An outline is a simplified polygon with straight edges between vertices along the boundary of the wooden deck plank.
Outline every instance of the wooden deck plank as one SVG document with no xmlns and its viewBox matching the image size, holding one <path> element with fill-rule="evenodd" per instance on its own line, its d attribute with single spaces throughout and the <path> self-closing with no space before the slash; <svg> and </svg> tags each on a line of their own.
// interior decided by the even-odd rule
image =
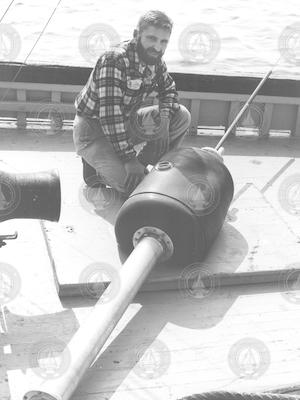
<svg viewBox="0 0 300 400">
<path fill-rule="evenodd" d="M 289 264 L 298 262 L 299 246 L 298 239 L 284 220 L 278 214 L 278 204 L 272 204 L 261 190 L 279 169 L 286 163 L 286 159 L 264 159 L 249 170 L 249 157 L 225 157 L 233 174 L 238 174 L 236 190 L 246 184 L 252 184 L 231 206 L 224 226 L 205 261 L 201 265 L 210 274 L 216 276 L 221 285 L 278 280 Z M 69 164 L 74 172 L 66 181 L 66 193 L 65 204 L 59 224 L 45 223 L 60 288 L 61 296 L 77 294 L 82 290 L 83 282 L 80 277 L 82 273 L 91 263 L 106 264 L 119 268 L 125 259 L 119 254 L 114 236 L 113 223 L 120 204 L 96 213 L 86 211 L 93 209 L 92 205 L 86 201 L 83 208 L 83 186 L 79 177 L 82 171 L 76 171 L 79 161 L 70 159 Z M 172 265 L 172 269 L 160 263 L 151 273 L 141 290 L 154 290 L 177 289 L 185 275 L 184 271 L 187 265 Z M 91 189 L 95 196 L 99 196 L 99 191 Z M 297 168 L 296 163 L 293 168 Z"/>
<path fill-rule="evenodd" d="M 298 154 L 295 146 L 290 145 L 284 157 L 271 156 L 268 147 L 259 155 L 264 142 L 248 142 L 252 148 L 252 154 L 225 156 L 225 162 L 232 174 L 235 185 L 235 193 L 247 186 L 246 190 L 232 203 L 223 228 L 205 261 L 201 264 L 204 276 L 209 270 L 209 275 L 217 278 L 218 282 L 222 285 L 273 281 L 285 277 L 281 274 L 290 265 L 298 261 L 299 248 L 298 235 L 291 227 L 292 222 L 296 226 L 296 218 L 289 222 L 280 215 L 280 206 L 276 200 L 276 181 L 280 182 L 299 168 Z M 86 288 L 81 275 L 93 262 L 99 265 L 108 264 L 116 268 L 120 268 L 124 259 L 118 252 L 114 234 L 113 224 L 117 211 L 121 204 L 116 203 L 95 214 L 93 204 L 85 200 L 80 159 L 70 149 L 70 139 L 60 137 L 65 149 L 45 154 L 41 152 L 34 155 L 45 168 L 55 166 L 60 170 L 62 185 L 62 211 L 59 223 L 44 222 L 48 243 L 53 259 L 60 296 L 79 294 Z M 154 290 L 177 289 L 185 278 L 185 265 L 175 265 L 170 268 L 159 264 L 150 275 L 142 290 Z M 19 157 L 18 152 L 13 152 L 14 156 L 10 153 L 11 163 Z M 21 157 L 30 159 L 32 153 L 23 152 Z M 192 145 L 200 141 L 189 138 L 186 143 Z M 96 289 L 103 292 L 103 284 Z M 92 188 L 92 190 L 97 198 L 98 192 Z M 256 151 L 258 155 L 252 155 Z M 284 248 L 280 245 L 284 242 Z"/>
<path fill-rule="evenodd" d="M 72 397 L 72 400 L 108 399 L 112 400 L 141 398 L 150 399 L 161 398 L 174 400 L 189 394 L 213 390 L 256 391 L 270 390 L 283 385 L 292 385 L 298 382 L 299 357 L 297 352 L 299 331 L 299 297 L 295 296 L 297 303 L 293 302 L 292 291 L 290 299 L 279 292 L 280 287 L 263 285 L 259 286 L 237 287 L 217 289 L 207 295 L 199 293 L 194 297 L 182 293 L 172 292 L 151 294 L 140 293 L 129 308 L 113 333 L 107 345 L 88 372 Z M 36 332 L 36 324 L 33 319 L 22 317 L 23 325 L 20 316 L 10 316 L 15 322 L 15 329 L 19 330 L 18 343 L 12 346 L 14 351 L 22 356 L 10 365 L 9 378 L 11 384 L 12 400 L 21 400 L 22 392 L 44 380 L 35 375 L 28 361 L 31 349 L 29 345 L 43 339 L 41 332 Z M 70 298 L 69 305 L 72 309 L 43 317 L 43 328 L 51 329 L 52 333 L 57 329 L 55 336 L 67 343 L 76 330 L 72 322 L 76 321 L 78 325 L 83 324 L 90 308 L 76 308 L 76 301 Z M 20 334 L 25 322 L 26 329 L 31 329 L 30 343 L 27 335 Z M 241 347 L 234 352 L 234 346 L 241 341 Z M 58 329 L 64 321 L 65 330 Z M 21 373 L 21 365 L 26 375 Z M 19 382 L 16 387 L 12 382 Z"/>
<path fill-rule="evenodd" d="M 140 293 L 136 298 L 116 328 L 100 357 L 90 369 L 72 399 L 92 400 L 105 399 L 175 399 L 193 393 L 219 389 L 247 391 L 265 390 L 283 385 L 291 385 L 298 381 L 299 358 L 297 353 L 299 332 L 299 291 L 280 293 L 283 287 L 278 283 L 271 285 L 219 288 L 208 291 L 191 292 L 183 290 L 178 292 Z M 3 378 L 1 382 L 2 393 L 11 394 L 11 400 L 20 400 L 27 389 L 44 379 L 35 374 L 32 363 L 33 349 L 39 342 L 56 338 L 66 344 L 84 321 L 90 311 L 92 303 L 79 299 L 71 298 L 63 304 L 58 300 L 39 227 L 38 221 L 6 221 L 2 228 L 11 230 L 16 222 L 22 242 L 11 242 L 1 253 L 1 260 L 13 264 L 22 278 L 22 290 L 19 296 L 6 306 L 5 315 L 7 330 L 1 333 L 1 349 L 5 356 L 1 360 L 1 376 L 7 371 L 7 381 Z M 240 349 L 236 369 L 229 363 L 229 359 L 234 359 L 235 353 L 231 353 L 234 343 L 247 338 L 253 338 Z M 264 373 L 260 374 L 266 352 L 270 353 L 270 362 Z M 256 347 L 261 341 L 263 348 Z"/>
<path fill-rule="evenodd" d="M 247 291 L 236 299 L 234 289 L 228 294 L 215 293 L 211 298 L 197 301 L 183 300 L 170 293 L 166 295 L 160 293 L 154 302 L 148 306 L 144 303 L 139 315 L 122 332 L 109 347 L 109 352 L 104 352 L 98 362 L 89 372 L 74 398 L 78 398 L 82 394 L 87 394 L 86 399 L 97 398 L 88 393 L 100 393 L 112 399 L 134 398 L 135 390 L 143 388 L 145 398 L 149 398 L 159 390 L 161 394 L 169 388 L 171 400 L 183 395 L 227 387 L 228 390 L 262 390 L 268 387 L 276 386 L 276 382 L 284 383 L 283 376 L 277 375 L 279 369 L 283 375 L 295 370 L 299 364 L 296 356 L 285 347 L 288 343 L 296 345 L 296 340 L 292 338 L 294 334 L 295 322 L 290 317 L 278 294 L 252 295 Z M 230 368 L 228 358 L 232 347 L 237 341 L 251 337 L 255 346 L 255 339 L 261 340 L 270 352 L 272 361 L 266 372 L 256 379 L 243 378 L 241 369 L 241 376 L 237 376 Z M 135 350 L 144 342 L 152 343 L 154 353 L 159 351 L 158 341 L 163 342 L 172 357 L 169 365 L 159 365 L 164 372 L 155 379 L 142 378 L 142 371 L 146 375 L 149 368 L 150 374 L 152 365 L 136 366 Z M 281 315 L 286 323 L 279 328 L 278 313 L 273 307 L 279 306 L 279 302 L 285 308 L 285 312 Z M 154 312 L 161 325 L 155 324 L 150 317 Z M 164 360 L 163 354 L 156 355 L 162 364 Z M 288 356 L 290 361 L 284 362 L 284 356 Z M 157 335 L 151 336 L 156 327 Z M 142 332 L 150 332 L 146 338 Z M 118 386 L 118 392 L 114 391 L 114 386 Z M 295 372 L 294 379 L 298 380 Z M 164 314 L 168 319 L 163 319 Z"/>
<path fill-rule="evenodd" d="M 3 291 L 3 278 L 8 284 L 4 293 L 12 293 L 7 289 L 12 288 L 15 297 L 12 301 L 0 302 L 0 351 L 1 355 L 0 370 L 0 387 L 1 399 L 14 399 L 14 390 L 18 389 L 18 384 L 24 382 L 24 373 L 30 365 L 30 348 L 39 340 L 43 340 L 48 336 L 70 337 L 70 328 L 73 329 L 72 324 L 76 326 L 76 321 L 69 316 L 69 312 L 64 311 L 57 296 L 56 288 L 53 284 L 53 275 L 39 221 L 33 220 L 12 220 L 1 223 L 1 234 L 10 233 L 17 230 L 19 235 L 16 240 L 8 241 L 6 246 L 0 249 L 0 270 L 1 274 L 0 285 Z M 3 270 L 3 265 L 9 265 L 14 274 L 8 273 Z M 57 312 L 56 325 L 52 316 Z M 16 379 L 15 371 L 17 371 L 21 379 Z"/>
<path fill-rule="evenodd" d="M 176 399 L 189 394 L 218 389 L 249 391 L 265 390 L 298 383 L 299 357 L 298 351 L 299 323 L 299 289 L 297 284 L 290 286 L 276 281 L 272 284 L 219 288 L 214 286 L 209 290 L 202 288 L 192 291 L 182 287 L 177 291 L 139 293 L 115 329 L 100 357 L 90 369 L 74 395 L 72 400 L 135 399 Z M 12 220 L 1 223 L 1 234 L 19 229 L 19 238 L 1 249 L 1 262 L 13 265 L 20 275 L 22 283 L 21 293 L 1 311 L 1 350 L 0 384 L 1 395 L 20 400 L 27 389 L 44 378 L 36 375 L 37 359 L 33 357 L 40 341 L 58 339 L 66 345 L 90 312 L 93 301 L 82 297 L 65 299 L 62 304 L 57 295 L 46 247 L 38 221 Z M 276 202 L 280 181 L 299 170 L 299 148 L 291 142 L 275 147 L 274 141 L 252 148 L 237 140 L 236 144 L 229 144 L 225 160 L 236 181 L 236 193 L 241 193 L 232 205 L 225 225 L 223 245 L 229 258 L 230 250 L 225 245 L 230 232 L 239 231 L 243 213 L 255 214 L 272 221 L 265 225 L 270 239 L 263 237 L 262 231 L 250 226 L 268 251 L 253 253 L 252 263 L 257 257 L 267 263 L 272 259 L 272 242 L 286 255 L 285 264 L 293 253 L 297 216 L 289 214 Z M 85 231 L 96 218 L 88 213 L 81 227 L 74 222 L 74 209 L 78 208 L 78 193 L 73 186 L 71 196 L 68 192 L 76 174 L 78 179 L 81 173 L 81 162 L 74 155 L 69 138 L 63 137 L 55 142 L 35 137 L 32 143 L 28 137 L 5 136 L 0 158 L 5 165 L 17 171 L 45 169 L 55 167 L 60 168 L 63 194 L 63 218 L 59 224 L 47 222 L 47 227 L 55 228 L 62 243 L 61 250 L 71 269 L 76 267 L 73 257 L 80 246 L 86 246 L 89 237 Z M 293 157 L 297 158 L 281 176 L 260 196 L 267 182 Z M 113 233 L 109 223 L 104 232 L 98 227 L 99 234 L 109 241 Z M 250 337 L 238 353 L 232 353 L 233 347 L 237 342 Z M 91 259 L 99 254 L 80 249 L 80 253 Z M 289 224 L 291 230 L 281 229 L 284 220 Z M 281 244 L 272 230 L 280 231 Z M 265 228 L 256 217 L 258 229 Z M 264 363 L 266 354 L 270 354 L 270 362 Z M 253 249 L 256 243 L 254 239 L 249 242 Z M 201 145 L 213 144 L 203 139 Z M 93 246 L 97 246 L 97 239 L 93 237 Z M 265 200 L 272 203 L 274 210 Z"/>
</svg>

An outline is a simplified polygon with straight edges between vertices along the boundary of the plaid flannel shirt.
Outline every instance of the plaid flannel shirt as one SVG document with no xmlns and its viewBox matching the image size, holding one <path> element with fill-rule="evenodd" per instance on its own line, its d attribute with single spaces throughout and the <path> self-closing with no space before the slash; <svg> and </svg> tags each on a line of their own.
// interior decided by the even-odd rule
<svg viewBox="0 0 300 400">
<path fill-rule="evenodd" d="M 156 92 L 159 100 L 159 109 L 167 110 L 171 114 L 179 109 L 178 96 L 173 78 L 169 75 L 165 62 L 161 59 L 156 65 L 147 65 L 139 59 L 136 49 L 136 38 L 122 43 L 109 51 L 105 52 L 98 60 L 88 79 L 87 83 L 75 99 L 75 107 L 78 113 L 94 118 L 99 118 L 101 126 L 106 137 L 111 142 L 116 153 L 122 160 L 126 161 L 134 157 L 136 153 L 130 140 L 129 134 L 126 130 L 126 128 L 130 113 L 134 108 L 139 106 L 152 92 Z"/>
</svg>

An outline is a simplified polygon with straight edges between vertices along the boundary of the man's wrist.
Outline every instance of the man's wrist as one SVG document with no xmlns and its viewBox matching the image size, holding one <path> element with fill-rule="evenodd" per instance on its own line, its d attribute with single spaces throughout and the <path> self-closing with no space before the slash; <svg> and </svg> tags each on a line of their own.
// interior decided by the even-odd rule
<svg viewBox="0 0 300 400">
<path fill-rule="evenodd" d="M 129 158 L 124 160 L 124 164 L 133 163 L 138 162 L 138 160 L 136 156 Z"/>
<path fill-rule="evenodd" d="M 130 144 L 130 149 L 127 150 L 127 152 L 119 154 L 119 157 L 123 163 L 130 161 L 132 159 L 136 158 L 136 154 L 137 154 L 134 148 Z"/>
<path fill-rule="evenodd" d="M 170 113 L 169 109 L 161 109 L 160 112 L 160 117 L 163 118 L 168 118 L 170 117 Z"/>
</svg>

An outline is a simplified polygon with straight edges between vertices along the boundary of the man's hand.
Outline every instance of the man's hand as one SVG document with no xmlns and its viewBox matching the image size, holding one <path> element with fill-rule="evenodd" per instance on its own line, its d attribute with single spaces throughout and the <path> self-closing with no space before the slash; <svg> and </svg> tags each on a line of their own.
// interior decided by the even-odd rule
<svg viewBox="0 0 300 400">
<path fill-rule="evenodd" d="M 164 114 L 165 113 L 161 113 L 160 116 L 160 123 L 158 127 L 154 129 L 154 134 L 157 138 L 154 142 L 154 154 L 158 157 L 166 153 L 169 149 L 169 125 L 170 123 L 169 116 Z"/>
<path fill-rule="evenodd" d="M 134 158 L 124 163 L 124 165 L 127 175 L 125 183 L 125 186 L 128 193 L 131 193 L 141 181 L 144 177 L 145 173 L 144 174 L 145 169 L 144 165 L 139 162 L 137 158 L 134 157 Z"/>
<path fill-rule="evenodd" d="M 211 147 L 204 147 L 200 149 L 208 152 L 212 154 L 218 158 L 219 160 L 219 161 L 223 162 L 223 158 L 222 155 L 224 152 L 224 148 L 222 147 L 218 150 L 215 149 Z"/>
</svg>

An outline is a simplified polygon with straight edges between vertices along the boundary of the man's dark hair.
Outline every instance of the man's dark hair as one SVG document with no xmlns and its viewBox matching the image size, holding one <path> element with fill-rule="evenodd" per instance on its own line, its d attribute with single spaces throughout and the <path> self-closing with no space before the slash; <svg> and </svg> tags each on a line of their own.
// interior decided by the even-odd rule
<svg viewBox="0 0 300 400">
<path fill-rule="evenodd" d="M 141 32 L 149 26 L 154 26 L 154 27 L 172 31 L 173 23 L 173 21 L 164 13 L 158 10 L 150 10 L 140 17 L 137 28 L 138 28 L 139 32 Z"/>
</svg>

